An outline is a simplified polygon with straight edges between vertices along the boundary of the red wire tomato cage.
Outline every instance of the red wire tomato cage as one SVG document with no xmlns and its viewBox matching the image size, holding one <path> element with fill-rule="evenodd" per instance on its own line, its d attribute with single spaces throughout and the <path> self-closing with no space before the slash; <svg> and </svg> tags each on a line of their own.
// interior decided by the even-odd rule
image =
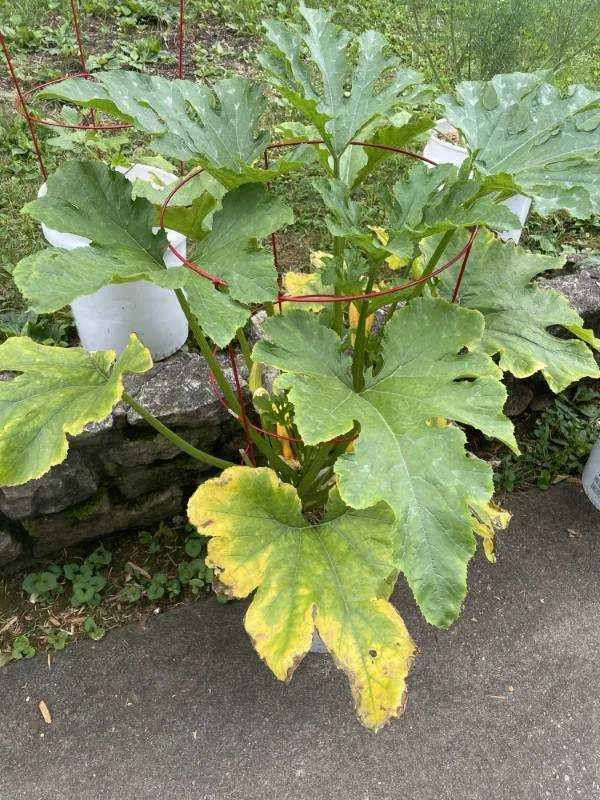
<svg viewBox="0 0 600 800">
<path fill-rule="evenodd" d="M 16 93 L 16 110 L 26 120 L 43 180 L 48 178 L 36 126 L 55 127 L 76 130 L 115 131 L 133 128 L 131 123 L 102 121 L 93 109 L 89 112 L 89 122 L 68 122 L 38 115 L 31 111 L 29 103 L 41 90 L 69 78 L 82 77 L 94 82 L 95 76 L 87 71 L 87 60 L 82 40 L 77 0 L 70 0 L 72 20 L 82 71 L 36 85 L 28 90 L 24 90 L 17 75 L 7 42 L 0 30 L 0 48 L 3 52 L 11 81 Z M 277 238 L 275 232 L 269 237 L 279 288 L 276 302 L 281 312 L 284 303 L 353 303 L 396 294 L 427 282 L 461 261 L 450 302 L 457 302 L 471 251 L 478 227 L 469 228 L 469 237 L 464 247 L 450 259 L 427 274 L 384 290 L 348 295 L 315 294 L 309 295 L 289 295 L 282 292 L 282 273 L 279 262 Z M 240 412 L 236 413 L 229 405 L 211 369 L 209 376 L 212 388 L 220 403 L 242 424 L 246 437 L 245 455 L 255 464 L 255 458 L 250 429 L 270 438 L 294 445 L 302 444 L 302 440 L 296 437 L 270 431 L 254 423 L 246 412 L 244 391 L 233 346 L 229 344 L 227 351 Z M 185 72 L 185 0 L 178 0 L 177 42 L 178 46 L 178 77 L 183 79 Z M 169 249 L 183 265 L 201 277 L 212 282 L 216 288 L 229 286 L 227 281 L 205 270 L 169 243 Z M 352 140 L 349 145 L 377 149 L 402 155 L 436 167 L 436 162 L 422 155 L 401 147 L 357 140 Z M 177 181 L 161 205 L 159 217 L 161 227 L 164 227 L 164 215 L 175 195 L 191 180 L 205 171 L 203 167 L 193 169 Z M 322 139 L 295 139 L 271 143 L 265 150 L 263 161 L 265 169 L 269 169 L 269 151 L 300 145 L 323 145 Z M 355 433 L 333 438 L 328 444 L 349 443 L 357 437 Z M 185 164 L 179 163 L 180 175 L 185 171 Z"/>
<path fill-rule="evenodd" d="M 281 290 L 282 273 L 279 262 L 276 233 L 271 234 L 270 239 L 274 265 L 278 274 L 279 290 L 276 301 L 281 313 L 283 304 L 287 302 L 302 303 L 350 303 L 394 295 L 427 282 L 461 261 L 450 302 L 457 301 L 473 244 L 478 231 L 478 227 L 471 227 L 466 244 L 451 258 L 428 274 L 384 290 L 348 295 L 315 294 L 309 295 L 296 295 L 284 294 Z M 294 444 L 302 444 L 302 439 L 270 431 L 254 423 L 245 412 L 243 391 L 233 350 L 230 344 L 228 350 L 240 411 L 238 415 L 230 407 L 219 388 L 214 373 L 209 374 L 214 392 L 223 406 L 240 421 L 247 435 L 247 454 L 253 460 L 252 443 L 248 432 L 250 428 L 270 438 Z M 202 278 L 211 281 L 216 288 L 228 286 L 228 282 L 220 277 L 209 272 L 183 254 L 169 242 L 168 247 L 180 262 Z M 164 227 L 164 218 L 169 205 L 178 192 L 193 179 L 205 171 L 203 167 L 197 167 L 177 181 L 161 205 L 159 216 L 160 227 Z M 433 166 L 437 163 L 422 155 L 400 147 L 355 140 L 351 140 L 350 145 L 379 149 L 406 156 Z M 325 142 L 320 139 L 297 139 L 289 141 L 275 142 L 267 146 L 264 155 L 265 170 L 269 168 L 268 151 L 299 145 L 321 145 Z M 352 433 L 331 440 L 328 444 L 349 443 L 357 437 Z"/>
<path fill-rule="evenodd" d="M 0 29 L 0 46 L 6 61 L 11 82 L 16 93 L 16 110 L 26 120 L 41 174 L 46 179 L 48 174 L 44 161 L 36 126 L 64 128 L 72 130 L 115 131 L 129 129 L 133 125 L 123 122 L 106 122 L 101 120 L 94 110 L 89 110 L 89 122 L 72 122 L 39 115 L 31 111 L 29 103 L 41 90 L 67 79 L 80 77 L 95 81 L 94 75 L 87 71 L 87 58 L 82 39 L 77 0 L 70 0 L 71 19 L 77 45 L 78 56 L 82 69 L 75 73 L 67 74 L 53 80 L 38 84 L 28 90 L 23 89 L 15 69 L 13 60 L 5 37 Z M 185 0 L 178 0 L 177 46 L 178 50 L 178 77 L 183 79 L 185 70 Z"/>
</svg>

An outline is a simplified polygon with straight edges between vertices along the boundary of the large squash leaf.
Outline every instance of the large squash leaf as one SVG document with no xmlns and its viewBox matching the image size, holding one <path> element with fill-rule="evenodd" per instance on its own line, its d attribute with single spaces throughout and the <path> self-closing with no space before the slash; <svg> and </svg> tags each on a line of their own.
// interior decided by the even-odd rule
<svg viewBox="0 0 600 800">
<path fill-rule="evenodd" d="M 254 358 L 284 371 L 275 385 L 289 391 L 297 427 L 306 444 L 314 445 L 350 431 L 357 422 L 361 433 L 353 453 L 342 456 L 336 464 L 341 498 L 352 508 L 367 508 L 382 500 L 389 504 L 397 519 L 396 557 L 428 622 L 445 628 L 457 617 L 466 592 L 466 565 L 475 548 L 469 505 L 489 502 L 493 489 L 491 468 L 481 460 L 467 457 L 463 432 L 454 425 L 435 425 L 439 418 L 470 424 L 516 448 L 510 421 L 501 414 L 507 393 L 499 380 L 500 371 L 487 355 L 472 351 L 482 337 L 484 321 L 481 314 L 456 307 L 441 299 L 421 298 L 398 311 L 386 326 L 383 345 L 384 368 L 375 376 L 368 376 L 364 391 L 357 393 L 352 388 L 349 357 L 342 352 L 342 343 L 334 332 L 320 324 L 314 315 L 298 312 L 267 320 L 264 329 L 267 339 L 255 345 Z"/>
<path fill-rule="evenodd" d="M 357 38 L 359 50 L 358 60 L 354 68 L 347 48 L 353 38 L 349 32 L 331 22 L 332 12 L 310 8 L 300 2 L 300 12 L 309 27 L 307 33 L 297 27 L 272 20 L 265 21 L 267 36 L 273 46 L 273 51 L 258 56 L 262 66 L 271 74 L 273 82 L 285 98 L 300 110 L 316 128 L 331 150 L 340 156 L 352 139 L 376 117 L 387 114 L 422 83 L 422 75 L 412 70 L 398 70 L 386 83 L 385 78 L 398 66 L 395 59 L 383 55 L 387 43 L 385 37 L 375 31 L 367 31 Z M 303 55 L 304 47 L 308 50 L 313 64 L 307 64 Z M 318 73 L 318 82 L 310 68 L 314 65 Z"/>
<path fill-rule="evenodd" d="M 168 238 L 163 230 L 153 233 L 155 210 L 151 203 L 140 196 L 133 201 L 131 184 L 123 175 L 98 161 L 72 161 L 64 164 L 47 179 L 47 195 L 25 205 L 24 212 L 53 229 L 85 237 L 91 242 L 90 246 L 70 250 L 48 247 L 21 260 L 14 269 L 13 276 L 18 287 L 28 300 L 32 309 L 40 313 L 53 312 L 71 303 L 75 298 L 92 293 L 110 283 L 145 280 L 166 288 L 180 288 L 187 280 L 187 271 L 184 267 L 167 270 L 162 259 Z"/>
<path fill-rule="evenodd" d="M 13 272 L 16 284 L 37 312 L 50 312 L 70 304 L 75 298 L 92 293 L 108 283 L 147 280 L 167 288 L 185 288 L 191 308 L 208 335 L 220 346 L 225 346 L 249 317 L 248 303 L 273 301 L 279 290 L 271 252 L 259 246 L 258 241 L 294 219 L 291 209 L 260 185 L 245 184 L 229 191 L 222 198 L 221 209 L 213 214 L 211 231 L 204 231 L 193 255 L 202 268 L 228 282 L 227 292 L 217 291 L 211 282 L 184 267 L 164 268 L 163 255 L 167 242 L 165 232 L 151 233 L 156 209 L 143 196 L 132 200 L 132 185 L 119 173 L 98 162 L 69 162 L 49 177 L 47 196 L 28 204 L 24 210 L 50 227 L 87 237 L 91 246 L 68 251 L 57 248 L 47 248 L 22 260 Z"/>
<path fill-rule="evenodd" d="M 310 647 L 315 628 L 349 679 L 359 718 L 365 726 L 376 729 L 403 710 L 407 676 L 415 648 L 401 617 L 388 600 L 390 575 L 394 573 L 391 537 L 393 516 L 383 503 L 366 511 L 353 511 L 334 499 L 322 524 L 311 526 L 302 514 L 300 501 L 294 487 L 279 481 L 274 471 L 264 468 L 233 467 L 199 487 L 188 504 L 189 518 L 203 535 L 209 536 L 207 563 L 215 569 L 218 578 L 232 597 L 245 597 L 255 592 L 244 623 L 257 651 L 280 680 L 288 680 Z"/>
<path fill-rule="evenodd" d="M 331 215 L 326 221 L 332 235 L 342 236 L 372 256 L 384 258 L 392 255 L 402 259 L 414 257 L 418 242 L 438 233 L 484 225 L 499 231 L 520 225 L 519 219 L 503 204 L 488 196 L 478 196 L 483 187 L 477 180 L 461 177 L 456 167 L 446 163 L 429 170 L 424 164 L 417 164 L 405 179 L 398 181 L 391 192 L 384 196 L 382 222 L 386 232 L 385 245 L 375 226 L 365 226 L 366 211 L 360 203 L 351 199 L 347 188 L 342 181 L 334 179 L 318 179 L 313 182 Z"/>
<path fill-rule="evenodd" d="M 455 96 L 445 95 L 439 98 L 449 122 L 461 131 L 469 149 L 475 156 L 475 168 L 484 175 L 491 176 L 502 173 L 513 182 L 514 190 L 533 197 L 536 210 L 544 215 L 563 208 L 579 218 L 586 218 L 600 211 L 600 92 L 592 91 L 581 85 L 571 86 L 565 94 L 546 81 L 548 73 L 539 72 L 534 74 L 516 73 L 496 76 L 489 82 L 465 82 L 458 85 Z"/>
<path fill-rule="evenodd" d="M 18 485 L 40 476 L 65 459 L 68 449 L 68 436 L 80 433 L 87 424 L 105 419 L 122 396 L 124 373 L 144 373 L 153 366 L 149 352 L 132 333 L 128 346 L 117 360 L 114 351 L 89 352 L 81 348 L 65 348 L 41 345 L 26 337 L 10 338 L 0 346 L 0 370 L 20 372 L 17 377 L 0 383 L 0 485 Z"/>
<path fill-rule="evenodd" d="M 68 78 L 38 93 L 42 98 L 63 100 L 85 108 L 95 108 L 133 124 L 137 129 L 152 135 L 154 150 L 170 158 L 198 162 L 225 185 L 231 188 L 246 182 L 264 182 L 283 172 L 298 168 L 296 163 L 281 160 L 276 168 L 265 170 L 254 166 L 269 143 L 269 133 L 258 129 L 259 121 L 265 110 L 266 100 L 261 87 L 242 77 L 227 78 L 216 83 L 213 89 L 189 80 L 170 79 L 123 70 L 111 70 L 103 73 L 95 73 L 93 81 L 82 78 Z"/>
<path fill-rule="evenodd" d="M 560 269 L 564 264 L 564 258 L 531 253 L 511 243 L 501 242 L 489 233 L 480 231 L 474 243 L 460 289 L 459 301 L 462 306 L 480 311 L 485 316 L 485 330 L 478 347 L 490 355 L 500 354 L 500 367 L 521 379 L 541 370 L 552 391 L 561 392 L 571 383 L 584 377 L 600 377 L 600 373 L 591 350 L 584 342 L 590 342 L 600 348 L 600 342 L 594 339 L 593 332 L 583 329 L 583 320 L 571 306 L 565 296 L 551 289 L 542 290 L 531 281 L 545 271 Z M 451 297 L 457 277 L 458 265 L 440 275 L 440 287 L 445 296 Z M 560 338 L 549 329 L 559 325 L 584 340 Z M 458 235 L 450 244 L 444 258 L 449 257 L 466 243 Z M 438 242 L 432 240 L 423 243 L 423 252 L 428 258 Z"/>
<path fill-rule="evenodd" d="M 278 292 L 277 275 L 271 250 L 257 246 L 256 241 L 293 222 L 293 211 L 282 201 L 259 185 L 246 184 L 231 191 L 223 197 L 221 209 L 214 214 L 212 229 L 199 243 L 194 252 L 194 259 L 204 270 L 225 280 L 229 285 L 226 293 L 218 290 L 205 278 L 190 272 L 186 285 L 186 293 L 192 309 L 204 331 L 222 348 L 231 341 L 237 329 L 245 324 L 250 314 L 249 303 L 274 302 Z"/>
</svg>

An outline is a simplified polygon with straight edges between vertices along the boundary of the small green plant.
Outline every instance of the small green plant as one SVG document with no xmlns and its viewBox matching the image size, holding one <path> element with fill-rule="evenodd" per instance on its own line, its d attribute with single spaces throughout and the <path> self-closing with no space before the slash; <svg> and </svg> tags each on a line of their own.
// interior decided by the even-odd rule
<svg viewBox="0 0 600 800">
<path fill-rule="evenodd" d="M 54 602 L 59 595 L 63 593 L 67 582 L 71 583 L 72 593 L 70 599 L 71 605 L 77 607 L 86 605 L 95 606 L 101 602 L 101 593 L 108 583 L 102 571 L 111 564 L 112 554 L 101 544 L 82 562 L 68 563 L 62 566 L 55 564 L 50 564 L 44 572 L 31 573 L 26 576 L 22 584 L 23 590 L 30 595 L 31 602 L 40 602 L 45 605 Z"/>
<path fill-rule="evenodd" d="M 152 577 L 147 587 L 147 593 L 148 599 L 153 600 L 151 601 L 157 600 L 163 597 L 165 593 L 165 588 L 168 580 L 166 574 L 162 573 L 158 573 Z"/>
<path fill-rule="evenodd" d="M 23 634 L 16 637 L 13 642 L 11 653 L 12 659 L 17 660 L 32 658 L 36 654 L 36 650 L 31 644 L 28 636 Z"/>
<path fill-rule="evenodd" d="M 70 312 L 61 312 L 51 316 L 45 315 L 39 315 L 31 311 L 0 311 L 0 340 L 14 336 L 28 336 L 41 344 L 65 346 L 69 344 L 70 335 L 73 328 L 73 321 Z"/>
<path fill-rule="evenodd" d="M 49 647 L 57 651 L 63 650 L 69 642 L 71 637 L 67 631 L 60 630 L 55 633 L 47 634 L 46 641 Z"/>
<path fill-rule="evenodd" d="M 104 637 L 106 632 L 104 628 L 96 623 L 95 619 L 91 615 L 85 618 L 83 625 L 84 630 L 87 634 L 92 640 L 97 641 Z"/>
<path fill-rule="evenodd" d="M 531 431 L 523 436 L 521 441 L 522 457 L 517 458 L 512 454 L 504 455 L 496 474 L 496 485 L 499 491 L 512 491 L 518 488 L 534 485 L 541 489 L 547 489 L 556 480 L 568 475 L 581 475 L 594 444 L 600 433 L 600 395 L 596 391 L 580 386 L 572 398 L 561 396 L 539 415 Z"/>
<path fill-rule="evenodd" d="M 142 531 L 139 535 L 140 542 L 147 547 L 150 554 L 155 554 L 161 551 L 161 547 L 160 540 L 159 536 L 155 535 L 148 531 Z"/>
<path fill-rule="evenodd" d="M 45 571 L 36 573 L 29 573 L 24 579 L 22 585 L 23 590 L 30 596 L 30 601 L 45 604 L 52 603 L 63 590 L 63 586 L 59 583 L 60 573 L 60 568 L 56 565 L 50 565 Z"/>
<path fill-rule="evenodd" d="M 199 557 L 205 547 L 204 541 L 196 535 L 187 538 L 185 544 L 185 551 L 193 560 Z"/>
<path fill-rule="evenodd" d="M 73 592 L 71 598 L 71 604 L 76 607 L 86 605 L 91 607 L 99 605 L 101 598 L 101 592 L 106 586 L 106 579 L 101 575 L 82 572 L 73 579 L 72 586 Z"/>
<path fill-rule="evenodd" d="M 123 601 L 127 603 L 137 603 L 142 598 L 143 592 L 143 586 L 139 583 L 134 581 L 127 584 L 123 589 L 120 596 Z"/>
</svg>

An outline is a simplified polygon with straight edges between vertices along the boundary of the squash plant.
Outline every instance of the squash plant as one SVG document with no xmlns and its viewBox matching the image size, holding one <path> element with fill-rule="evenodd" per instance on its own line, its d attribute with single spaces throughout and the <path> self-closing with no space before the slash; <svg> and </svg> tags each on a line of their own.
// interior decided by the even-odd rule
<svg viewBox="0 0 600 800">
<path fill-rule="evenodd" d="M 600 344 L 561 294 L 538 289 L 532 281 L 540 272 L 561 267 L 561 259 L 533 254 L 494 235 L 519 223 L 502 201 L 517 191 L 530 195 L 541 211 L 563 208 L 583 218 L 598 209 L 600 95 L 578 86 L 563 94 L 543 74 L 498 76 L 488 83 L 461 83 L 455 96 L 438 100 L 470 149 L 463 168 L 414 163 L 392 187 L 381 186 L 376 210 L 362 202 L 360 188 L 398 147 L 414 146 L 434 122 L 421 108 L 433 91 L 415 71 L 398 69 L 381 35 L 370 30 L 356 39 L 332 22 L 330 13 L 300 5 L 301 26 L 265 23 L 270 48 L 260 59 L 273 89 L 293 108 L 293 120 L 281 124 L 290 139 L 262 156 L 274 140 L 260 125 L 267 103 L 263 89 L 240 77 L 220 81 L 213 87 L 116 70 L 63 81 L 43 91 L 45 97 L 108 113 L 149 135 L 155 153 L 187 162 L 195 177 L 170 199 L 131 186 L 123 176 L 98 162 L 68 162 L 49 177 L 47 195 L 24 206 L 25 213 L 52 227 L 89 238 L 90 247 L 68 251 L 48 247 L 20 261 L 13 277 L 35 312 L 50 313 L 111 282 L 146 280 L 176 291 L 197 344 L 208 361 L 226 403 L 246 429 L 251 444 L 240 467 L 194 447 L 159 422 L 125 390 L 125 377 L 151 369 L 151 355 L 134 334 L 122 354 L 43 346 L 21 336 L 0 345 L 0 368 L 19 375 L 0 384 L 0 484 L 19 484 L 38 477 L 66 457 L 69 437 L 107 416 L 117 401 L 131 404 L 147 422 L 198 459 L 224 471 L 198 488 L 189 502 L 189 517 L 208 541 L 208 558 L 222 591 L 239 599 L 253 595 L 244 623 L 257 651 L 279 679 L 289 679 L 317 633 L 348 677 L 360 720 L 374 730 L 402 711 L 415 646 L 401 616 L 389 600 L 398 576 L 403 575 L 428 623 L 447 629 L 458 617 L 467 589 L 467 567 L 480 536 L 487 557 L 494 561 L 494 532 L 508 523 L 508 515 L 493 505 L 491 466 L 468 452 L 464 425 L 472 427 L 518 451 L 511 423 L 504 415 L 503 371 L 522 377 L 541 371 L 555 393 L 582 376 L 600 377 L 592 350 Z M 311 256 L 312 271 L 284 274 L 282 287 L 264 240 L 293 221 L 293 209 L 265 185 L 304 171 L 320 172 L 313 182 L 324 204 L 332 246 Z M 256 416 L 249 421 L 214 352 L 238 340 L 247 364 Z M 190 236 L 195 267 L 164 268 L 165 231 L 152 232 L 161 202 L 166 222 Z M 262 339 L 250 350 L 243 328 L 258 307 L 268 310 Z"/>
</svg>

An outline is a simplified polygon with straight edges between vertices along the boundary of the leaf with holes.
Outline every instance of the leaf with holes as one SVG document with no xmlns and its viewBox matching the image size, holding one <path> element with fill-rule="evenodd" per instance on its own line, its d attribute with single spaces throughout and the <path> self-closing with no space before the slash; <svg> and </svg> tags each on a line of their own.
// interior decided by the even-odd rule
<svg viewBox="0 0 600 800">
<path fill-rule="evenodd" d="M 353 39 L 349 32 L 331 22 L 332 12 L 310 8 L 300 2 L 300 12 L 308 26 L 308 31 L 274 20 L 265 21 L 267 36 L 273 47 L 271 52 L 259 55 L 260 63 L 269 72 L 276 87 L 289 102 L 301 111 L 316 128 L 333 153 L 340 156 L 351 141 L 375 118 L 389 114 L 396 106 L 413 101 L 412 95 L 416 87 L 422 88 L 422 75 L 412 70 L 397 70 L 396 60 L 385 56 L 383 52 L 387 44 L 385 37 L 374 31 L 367 31 L 356 39 L 359 50 L 358 60 L 354 68 L 347 48 Z M 319 77 L 318 83 L 303 57 L 303 48 L 308 50 Z M 385 79 L 394 71 L 393 78 Z"/>
<path fill-rule="evenodd" d="M 475 161 L 475 169 L 484 176 L 502 174 L 513 183 L 513 190 L 533 197 L 536 211 L 543 214 L 564 210 L 579 218 L 586 218 L 600 211 L 600 93 L 579 85 L 571 86 L 565 93 L 547 81 L 549 73 L 539 72 L 534 74 L 517 73 L 498 75 L 488 82 L 465 82 L 458 85 L 455 96 L 445 95 L 437 100 L 443 105 L 448 121 L 460 130 Z"/>
<path fill-rule="evenodd" d="M 552 391 L 560 392 L 570 384 L 584 377 L 600 377 L 600 373 L 592 352 L 585 342 L 590 342 L 600 350 L 600 342 L 593 337 L 593 332 L 582 329 L 583 321 L 564 295 L 551 289 L 540 289 L 531 281 L 545 271 L 560 269 L 564 264 L 564 258 L 531 253 L 511 243 L 504 243 L 482 230 L 475 240 L 460 288 L 459 302 L 464 307 L 478 310 L 485 316 L 485 330 L 478 348 L 491 355 L 500 354 L 500 367 L 521 379 L 541 370 Z M 440 274 L 440 288 L 447 298 L 451 297 L 457 278 L 458 265 Z M 551 329 L 560 326 L 584 340 L 559 338 Z M 445 254 L 449 257 L 466 243 L 464 238 L 455 237 Z M 434 251 L 436 242 L 432 240 L 422 244 L 426 258 Z"/>
<path fill-rule="evenodd" d="M 98 109 L 132 124 L 139 130 L 152 136 L 154 150 L 169 158 L 197 162 L 227 187 L 233 187 L 248 182 L 265 182 L 283 173 L 298 169 L 299 164 L 282 159 L 272 169 L 266 170 L 255 166 L 269 143 L 268 132 L 257 129 L 267 103 L 261 87 L 242 77 L 224 79 L 216 83 L 213 88 L 187 80 L 175 80 L 123 70 L 111 70 L 94 74 L 93 80 L 82 78 L 69 78 L 39 92 L 41 98 L 62 100 L 81 107 Z"/>
<path fill-rule="evenodd" d="M 91 245 L 70 250 L 48 247 L 21 260 L 13 270 L 13 278 L 33 310 L 42 313 L 57 311 L 81 296 L 90 294 L 110 283 L 146 280 L 166 288 L 182 288 L 187 278 L 187 270 L 183 267 L 166 270 L 163 259 L 168 240 L 163 230 L 153 233 L 155 210 L 151 203 L 140 197 L 133 200 L 131 184 L 124 176 L 100 162 L 73 161 L 66 163 L 48 178 L 46 195 L 27 204 L 23 211 L 52 229 L 84 237 Z"/>
<path fill-rule="evenodd" d="M 335 496 L 330 500 L 323 522 L 311 526 L 302 513 L 300 501 L 294 487 L 281 482 L 272 470 L 264 468 L 233 467 L 201 485 L 189 501 L 188 516 L 201 533 L 209 537 L 206 560 L 229 595 L 242 598 L 255 593 L 245 618 L 245 626 L 258 653 L 280 680 L 287 680 L 310 648 L 315 629 L 348 677 L 361 723 L 375 730 L 403 710 L 407 676 L 415 649 L 401 616 L 388 601 L 390 576 L 395 573 L 392 551 L 393 516 L 384 503 L 364 511 L 349 510 Z"/>
<path fill-rule="evenodd" d="M 482 337 L 484 322 L 482 315 L 436 299 L 422 298 L 397 311 L 386 327 L 383 339 L 383 369 L 375 376 L 368 376 L 363 392 L 353 391 L 349 357 L 343 351 L 339 337 L 310 314 L 298 312 L 267 320 L 263 329 L 268 340 L 257 343 L 253 352 L 257 360 L 284 371 L 275 383 L 278 388 L 287 389 L 295 412 L 295 423 L 305 443 L 312 446 L 349 432 L 357 422 L 361 432 L 354 452 L 343 455 L 336 464 L 341 498 L 352 508 L 367 508 L 383 500 L 393 509 L 397 520 L 396 553 L 398 567 L 403 571 L 428 622 L 447 628 L 457 617 L 466 592 L 466 567 L 475 547 L 468 504 L 489 502 L 493 490 L 491 469 L 484 461 L 466 456 L 464 433 L 454 425 L 435 425 L 438 418 L 471 425 L 517 449 L 510 421 L 501 413 L 507 394 L 499 379 L 501 373 L 488 355 L 473 351 Z"/>
<path fill-rule="evenodd" d="M 80 433 L 88 423 L 104 420 L 122 396 L 124 374 L 129 373 L 144 373 L 153 366 L 150 354 L 133 333 L 128 345 L 118 360 L 114 351 L 89 352 L 81 348 L 64 348 L 40 345 L 25 337 L 10 338 L 0 346 L 0 370 L 22 373 L 10 380 L 0 383 L 0 485 L 18 485 L 40 476 L 65 459 L 68 449 L 68 436 Z"/>
</svg>

